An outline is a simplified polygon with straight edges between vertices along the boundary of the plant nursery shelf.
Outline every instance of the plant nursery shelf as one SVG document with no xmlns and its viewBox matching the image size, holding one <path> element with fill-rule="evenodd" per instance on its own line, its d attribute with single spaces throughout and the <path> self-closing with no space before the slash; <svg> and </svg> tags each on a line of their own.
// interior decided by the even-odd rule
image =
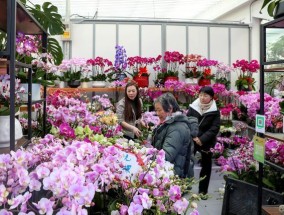
<svg viewBox="0 0 284 215">
<path fill-rule="evenodd" d="M 264 215 L 280 215 L 280 213 L 278 207 L 280 206 L 262 206 L 262 210 Z"/>
<path fill-rule="evenodd" d="M 265 137 L 277 140 L 278 141 L 279 141 L 283 142 L 284 140 L 284 133 L 274 133 L 266 132 L 265 135 Z"/>
<path fill-rule="evenodd" d="M 67 92 L 72 92 L 76 91 L 84 93 L 89 92 L 111 92 L 124 91 L 124 88 L 120 87 L 106 87 L 102 88 L 48 88 L 47 90 L 47 94 L 52 94 L 56 91 L 59 90 Z"/>
<path fill-rule="evenodd" d="M 283 174 L 284 172 L 284 168 L 280 166 L 269 161 L 265 160 L 265 164 L 266 164 L 282 172 Z"/>
<path fill-rule="evenodd" d="M 17 145 L 15 146 L 15 150 L 17 150 L 22 147 L 24 147 L 24 148 L 28 146 L 28 145 L 31 141 L 32 140 L 28 140 L 27 137 L 28 136 L 24 136 L 19 140 L 17 141 Z M 10 148 L 8 147 L 4 147 L 6 148 L 0 148 L 0 154 L 5 154 L 10 153 Z"/>
</svg>

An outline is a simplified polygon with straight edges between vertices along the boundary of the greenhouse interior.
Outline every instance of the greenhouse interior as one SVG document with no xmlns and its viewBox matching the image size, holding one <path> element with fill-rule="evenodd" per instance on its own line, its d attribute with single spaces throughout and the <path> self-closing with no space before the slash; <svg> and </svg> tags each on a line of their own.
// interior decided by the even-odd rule
<svg viewBox="0 0 284 215">
<path fill-rule="evenodd" d="M 0 0 L 0 215 L 35 215 L 40 214 L 55 215 L 176 215 L 284 215 L 284 16 L 284 0 L 278 0 L 77 0 Z"/>
</svg>

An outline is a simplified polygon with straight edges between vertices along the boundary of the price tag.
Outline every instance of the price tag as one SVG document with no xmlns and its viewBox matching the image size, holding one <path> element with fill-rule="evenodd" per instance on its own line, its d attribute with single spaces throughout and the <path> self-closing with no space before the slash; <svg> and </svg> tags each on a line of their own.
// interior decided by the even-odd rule
<svg viewBox="0 0 284 215">
<path fill-rule="evenodd" d="M 265 131 L 265 116 L 263 115 L 258 115 L 257 113 L 256 118 L 255 128 L 256 132 L 261 133 L 263 133 L 264 135 Z"/>
<path fill-rule="evenodd" d="M 254 159 L 262 163 L 264 163 L 265 155 L 265 139 L 257 136 L 255 136 L 253 137 L 254 147 L 254 154 L 253 152 Z"/>
</svg>

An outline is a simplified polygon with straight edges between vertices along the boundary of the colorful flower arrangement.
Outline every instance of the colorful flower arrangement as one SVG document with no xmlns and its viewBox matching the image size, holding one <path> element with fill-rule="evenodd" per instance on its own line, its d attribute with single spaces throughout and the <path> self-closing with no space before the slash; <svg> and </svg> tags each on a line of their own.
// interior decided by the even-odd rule
<svg viewBox="0 0 284 215">
<path fill-rule="evenodd" d="M 127 60 L 126 49 L 122 46 L 116 45 L 115 48 L 116 52 L 115 56 L 115 60 L 114 67 L 115 71 L 119 73 L 125 71 L 125 70 L 127 67 Z"/>
<path fill-rule="evenodd" d="M 93 74 L 91 77 L 92 80 L 95 81 L 106 81 L 107 79 L 107 73 L 111 70 L 113 65 L 111 61 L 107 59 L 105 59 L 101 57 L 95 57 L 97 58 L 87 60 L 87 64 L 92 66 L 93 68 Z"/>
<path fill-rule="evenodd" d="M 250 62 L 246 60 L 242 59 L 243 60 L 236 60 L 235 64 L 234 62 L 233 65 L 234 69 L 235 68 L 238 73 L 238 79 L 235 84 L 235 85 L 238 89 L 239 90 L 255 90 L 254 83 L 255 85 L 255 79 L 251 76 L 253 76 L 253 73 L 255 73 L 259 70 L 260 66 L 257 60 L 251 60 Z"/>
<path fill-rule="evenodd" d="M 197 54 L 189 54 L 184 57 L 184 61 L 186 65 L 185 69 L 186 69 L 184 73 L 185 78 L 197 78 L 201 77 L 201 72 L 197 70 L 197 62 L 201 60 L 202 58 L 202 56 Z"/>
<path fill-rule="evenodd" d="M 218 162 L 221 166 L 221 170 L 227 176 L 254 184 L 258 184 L 258 165 L 257 161 L 253 158 L 253 142 L 243 138 L 244 137 L 239 137 L 240 145 L 230 156 L 226 158 L 222 156 L 218 158 Z M 284 191 L 283 183 L 284 183 L 282 175 L 279 171 L 277 171 L 268 165 L 265 165 L 264 170 L 264 174 L 263 182 L 264 186 L 280 193 Z M 274 140 L 268 140 L 265 145 L 266 145 L 266 159 L 283 166 L 284 150 L 284 146 L 283 142 L 278 142 Z"/>
<path fill-rule="evenodd" d="M 10 115 L 10 75 L 6 74 L 7 75 L 0 75 L 0 103 L 1 107 L 0 108 L 0 116 L 5 116 Z M 21 100 L 19 93 L 24 93 L 25 90 L 21 87 L 20 86 L 20 81 L 19 79 L 15 79 L 15 105 L 16 109 L 15 112 L 17 112 L 19 108 Z"/>
<path fill-rule="evenodd" d="M 128 57 L 128 59 L 127 60 L 130 71 L 132 71 L 132 75 L 133 77 L 138 76 L 138 77 L 145 76 L 149 76 L 150 74 L 148 71 L 147 66 L 152 64 L 155 63 L 156 59 L 151 57 L 147 58 L 148 57 L 133 56 L 135 57 Z"/>
<path fill-rule="evenodd" d="M 154 211 L 155 214 L 162 213 L 175 213 L 180 214 L 185 213 L 192 206 L 192 214 L 198 214 L 196 203 L 189 204 L 188 200 L 181 196 L 190 183 L 176 177 L 173 172 L 173 165 L 165 160 L 165 154 L 164 150 L 158 151 L 153 148 L 137 148 L 138 144 L 120 139 L 110 142 L 103 136 L 99 137 L 94 141 L 86 141 L 74 140 L 67 142 L 47 134 L 43 139 L 34 140 L 28 149 L 20 149 L 15 152 L 0 155 L 0 196 L 1 214 L 15 213 L 20 214 L 86 214 L 99 208 L 99 203 L 95 197 L 99 195 L 109 197 L 104 199 L 106 207 L 111 214 L 146 214 Z M 199 199 L 197 195 L 190 195 L 190 202 Z M 135 165 L 137 170 L 132 169 Z M 132 163 L 129 158 L 133 159 Z"/>
<path fill-rule="evenodd" d="M 164 54 L 164 61 L 165 61 L 167 65 L 166 66 L 166 71 L 164 73 L 164 78 L 167 77 L 171 76 L 178 77 L 179 66 L 183 64 L 184 64 L 184 55 L 180 53 L 177 51 L 169 52 L 171 51 L 166 51 Z"/>
<path fill-rule="evenodd" d="M 264 96 L 264 111 L 266 119 L 265 124 L 266 122 L 266 128 L 269 132 L 269 130 L 273 131 L 276 126 L 281 129 L 281 123 L 277 122 L 282 122 L 283 116 L 280 112 L 280 108 L 279 103 L 282 99 L 272 97 L 269 95 L 265 93 Z M 254 127 L 255 117 L 258 112 L 260 108 L 260 104 L 259 102 L 260 98 L 260 94 L 258 93 L 247 93 L 249 94 L 242 95 L 239 97 L 239 101 L 240 101 L 243 108 L 245 108 L 246 109 L 241 112 L 246 115 L 244 118 L 247 118 L 247 122 Z"/>
<path fill-rule="evenodd" d="M 63 81 L 69 82 L 72 81 L 80 81 L 83 75 L 84 78 L 86 76 L 82 74 L 86 74 L 92 71 L 87 63 L 87 59 L 83 58 L 72 58 L 74 59 L 67 60 L 63 60 L 61 64 L 58 67 L 59 72 L 61 72 L 60 76 L 60 80 Z"/>
</svg>

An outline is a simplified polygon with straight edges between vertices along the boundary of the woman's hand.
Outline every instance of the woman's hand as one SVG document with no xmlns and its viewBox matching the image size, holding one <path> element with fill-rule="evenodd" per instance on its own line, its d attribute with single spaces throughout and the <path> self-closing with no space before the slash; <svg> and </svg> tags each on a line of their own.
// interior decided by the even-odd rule
<svg viewBox="0 0 284 215">
<path fill-rule="evenodd" d="M 194 140 L 196 144 L 200 146 L 202 146 L 202 143 L 198 137 L 194 137 L 196 138 L 193 138 L 193 142 Z"/>
<path fill-rule="evenodd" d="M 141 133 L 141 132 L 138 128 L 133 126 L 133 130 L 132 128 L 134 134 L 138 137 L 140 137 Z"/>
</svg>

